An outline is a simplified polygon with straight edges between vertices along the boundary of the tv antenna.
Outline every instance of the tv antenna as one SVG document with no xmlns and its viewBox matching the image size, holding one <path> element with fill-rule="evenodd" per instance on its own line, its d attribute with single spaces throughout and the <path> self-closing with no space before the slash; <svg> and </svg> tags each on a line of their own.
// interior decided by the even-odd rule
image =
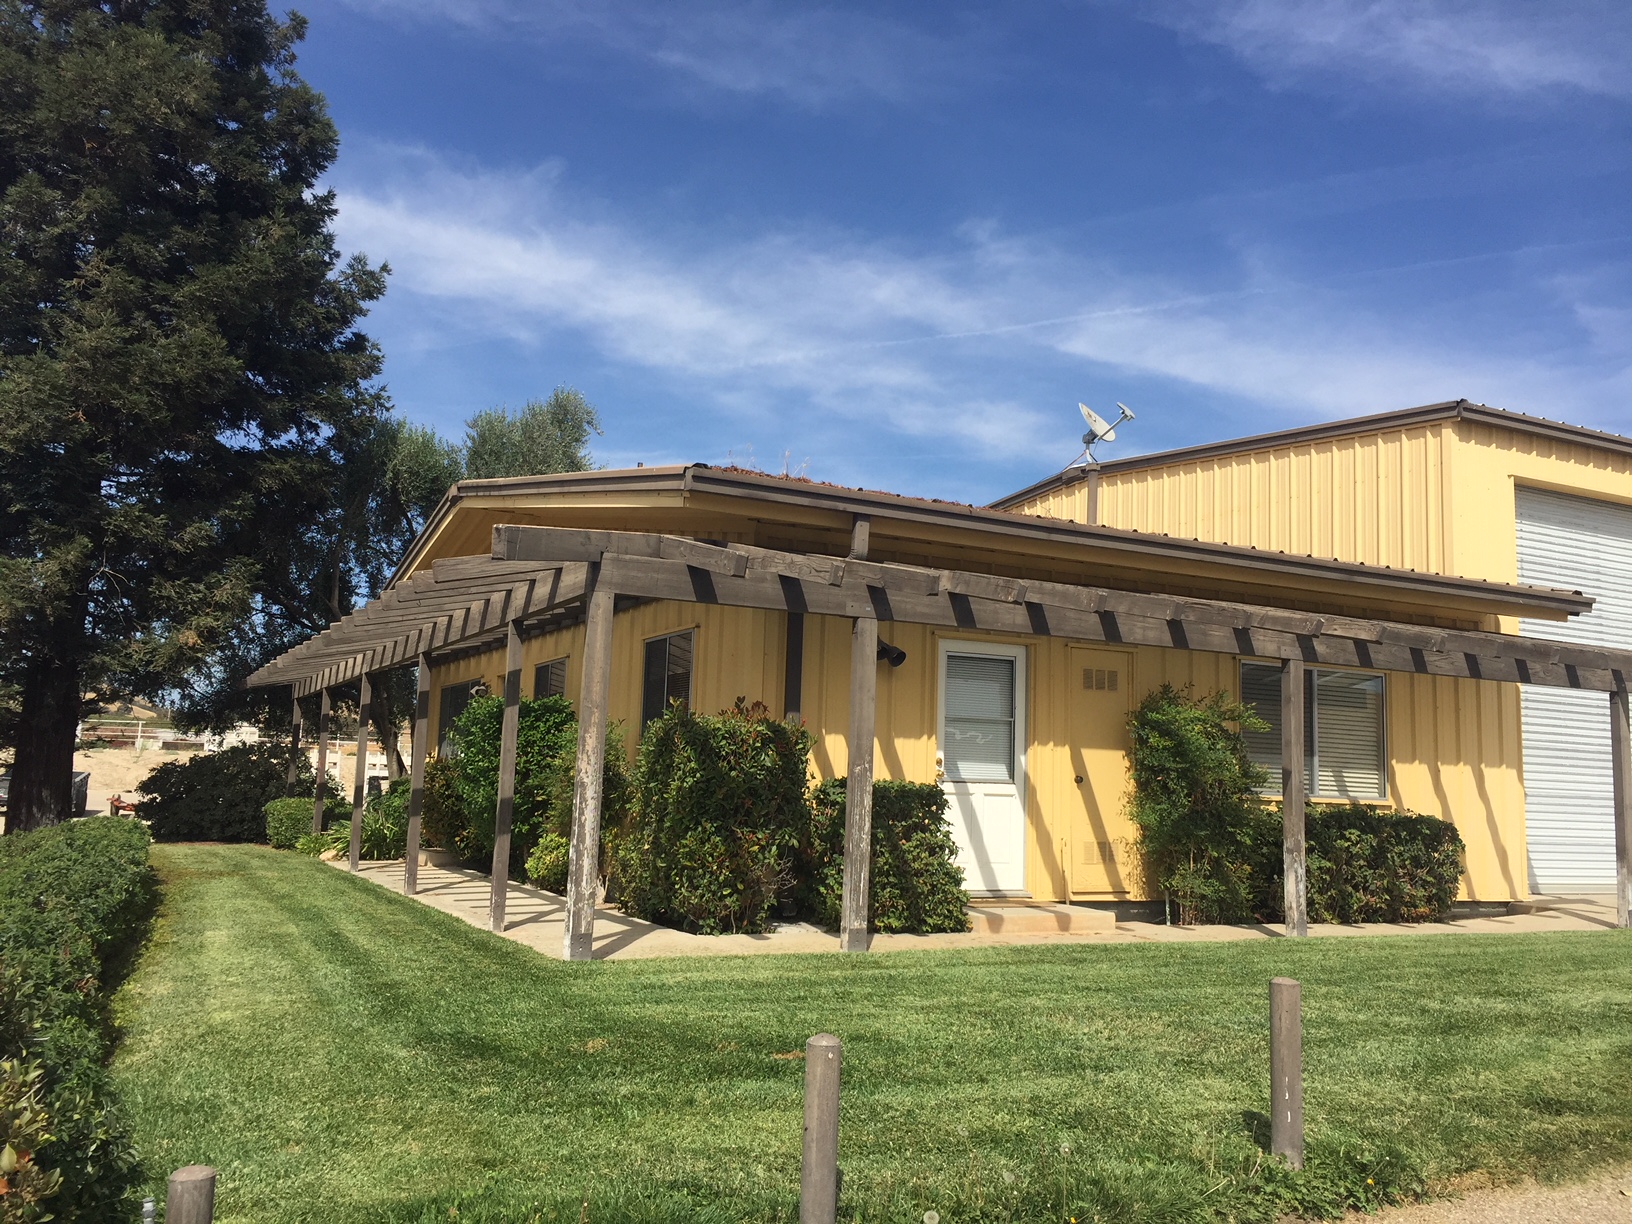
<svg viewBox="0 0 1632 1224">
<path fill-rule="evenodd" d="M 1096 462 L 1092 449 L 1098 442 L 1113 442 L 1116 438 L 1116 429 L 1125 421 L 1132 421 L 1136 415 L 1121 402 L 1116 404 L 1120 414 L 1114 422 L 1108 422 L 1084 404 L 1079 402 L 1079 408 L 1088 427 L 1088 432 L 1084 434 L 1082 440 L 1087 453 L 1087 459 L 1090 464 Z"/>
</svg>

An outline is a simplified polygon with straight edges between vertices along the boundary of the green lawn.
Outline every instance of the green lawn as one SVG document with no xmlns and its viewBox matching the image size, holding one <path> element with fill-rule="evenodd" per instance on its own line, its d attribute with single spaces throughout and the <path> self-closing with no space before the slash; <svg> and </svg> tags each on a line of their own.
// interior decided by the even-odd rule
<svg viewBox="0 0 1632 1224">
<path fill-rule="evenodd" d="M 803 1064 L 787 1056 L 820 1030 L 845 1040 L 842 1138 L 845 1219 L 918 1221 L 933 1207 L 943 1220 L 1170 1221 L 1272 1218 L 1281 1207 L 1436 1186 L 1465 1171 L 1564 1178 L 1632 1157 L 1632 939 L 1622 933 L 1254 942 L 560 964 L 311 860 L 257 847 L 155 847 L 164 903 L 153 942 L 118 1002 L 125 1033 L 115 1072 L 153 1177 L 196 1160 L 221 1170 L 218 1221 L 777 1220 L 796 1218 Z M 1267 980 L 1278 973 L 1303 980 L 1311 1167 L 1296 1177 L 1268 1161 L 1259 1148 L 1267 1095 Z"/>
</svg>

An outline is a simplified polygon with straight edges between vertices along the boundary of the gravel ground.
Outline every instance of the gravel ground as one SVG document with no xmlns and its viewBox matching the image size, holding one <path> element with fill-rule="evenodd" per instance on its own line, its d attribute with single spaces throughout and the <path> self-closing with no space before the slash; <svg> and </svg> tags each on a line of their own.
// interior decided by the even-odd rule
<svg viewBox="0 0 1632 1224">
<path fill-rule="evenodd" d="M 1626 1224 L 1632 1220 L 1632 1167 L 1581 1183 L 1545 1187 L 1532 1183 L 1514 1187 L 1475 1190 L 1460 1198 L 1422 1205 L 1385 1210 L 1373 1216 L 1351 1215 L 1351 1221 L 1373 1220 L 1396 1224 Z"/>
</svg>

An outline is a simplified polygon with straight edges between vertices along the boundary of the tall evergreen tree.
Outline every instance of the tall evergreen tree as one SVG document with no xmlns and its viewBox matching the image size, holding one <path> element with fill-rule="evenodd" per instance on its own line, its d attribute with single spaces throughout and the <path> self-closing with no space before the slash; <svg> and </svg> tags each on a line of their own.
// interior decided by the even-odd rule
<svg viewBox="0 0 1632 1224">
<path fill-rule="evenodd" d="M 334 198 L 316 187 L 338 147 L 322 98 L 294 73 L 294 51 L 305 22 L 272 18 L 262 0 L 0 0 L 0 686 L 21 692 L 8 823 L 16 829 L 59 818 L 67 809 L 76 726 L 86 690 L 157 693 L 199 666 L 266 593 L 263 554 L 291 528 L 331 512 L 343 457 L 368 441 L 385 409 L 378 349 L 355 325 L 384 287 L 384 269 L 338 256 L 332 233 Z"/>
</svg>

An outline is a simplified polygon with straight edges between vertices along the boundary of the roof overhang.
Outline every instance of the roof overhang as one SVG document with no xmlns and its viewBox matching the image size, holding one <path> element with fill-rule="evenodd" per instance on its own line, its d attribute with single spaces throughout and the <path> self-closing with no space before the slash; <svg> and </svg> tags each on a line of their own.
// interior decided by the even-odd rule
<svg viewBox="0 0 1632 1224">
<path fill-rule="evenodd" d="M 1580 593 L 1365 565 L 1085 524 L 1008 511 L 700 465 L 687 465 L 462 482 L 451 489 L 405 557 L 391 583 L 401 582 L 437 558 L 485 551 L 491 529 L 502 524 L 619 529 L 729 539 L 841 556 L 848 550 L 850 528 L 858 514 L 871 520 L 873 556 L 893 562 L 928 561 L 954 568 L 1028 578 L 1092 581 L 1107 587 L 1221 598 L 1322 611 L 1355 611 L 1401 619 L 1482 626 L 1500 615 L 1562 620 L 1589 610 L 1593 601 Z"/>
<path fill-rule="evenodd" d="M 503 525 L 494 529 L 488 556 L 437 561 L 252 675 L 252 686 L 292 685 L 297 696 L 481 642 L 526 625 L 536 631 L 575 620 L 591 590 L 642 600 L 669 600 L 1099 642 L 1156 646 L 1285 660 L 1612 692 L 1625 690 L 1632 652 L 1478 631 L 1462 631 L 1344 616 L 1325 616 L 1212 599 L 1187 599 L 1072 583 L 1020 580 L 964 570 L 807 554 L 650 533 Z"/>
</svg>

